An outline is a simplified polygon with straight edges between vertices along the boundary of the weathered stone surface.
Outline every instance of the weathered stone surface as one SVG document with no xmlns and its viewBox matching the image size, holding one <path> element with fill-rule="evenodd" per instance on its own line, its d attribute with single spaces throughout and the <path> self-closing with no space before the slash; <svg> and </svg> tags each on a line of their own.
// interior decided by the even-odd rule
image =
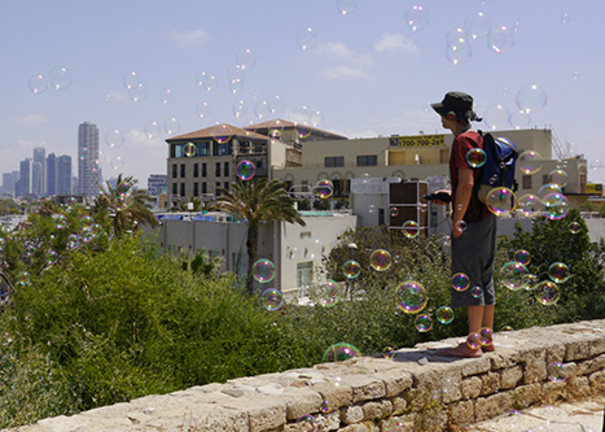
<svg viewBox="0 0 605 432">
<path fill-rule="evenodd" d="M 491 363 L 490 358 L 486 356 L 482 356 L 482 357 L 474 359 L 469 359 L 465 361 L 461 371 L 463 377 L 480 374 L 489 371 L 491 368 Z"/>
<path fill-rule="evenodd" d="M 566 351 L 566 346 L 562 343 L 556 343 L 548 346 L 546 350 L 546 360 L 547 364 L 555 362 L 563 362 L 565 357 Z"/>
<path fill-rule="evenodd" d="M 384 418 L 391 415 L 393 412 L 393 403 L 389 400 L 383 400 L 381 401 L 376 401 L 368 402 L 362 405 L 362 409 L 364 414 L 364 420 L 372 420 Z"/>
<path fill-rule="evenodd" d="M 521 362 L 521 357 L 519 353 L 510 349 L 504 349 L 500 347 L 496 347 L 496 351 L 492 352 L 489 358 L 491 362 L 491 369 L 496 370 L 513 367 Z"/>
<path fill-rule="evenodd" d="M 509 411 L 513 406 L 513 396 L 508 392 L 493 395 L 486 398 L 478 398 L 475 403 L 475 420 L 479 421 L 494 417 Z"/>
<path fill-rule="evenodd" d="M 350 386 L 352 390 L 352 401 L 357 402 L 381 398 L 386 395 L 385 383 L 380 379 L 371 376 L 355 375 L 351 375 L 346 378 L 346 384 Z"/>
<path fill-rule="evenodd" d="M 404 412 L 407 407 L 407 402 L 405 398 L 400 396 L 398 396 L 390 399 L 392 404 L 392 410 L 394 415 L 398 415 Z"/>
<path fill-rule="evenodd" d="M 361 422 L 364 418 L 364 413 L 362 407 L 357 405 L 351 405 L 353 406 L 348 406 L 340 409 L 340 418 L 342 423 L 348 424 L 352 424 Z"/>
<path fill-rule="evenodd" d="M 471 378 L 464 379 L 461 384 L 461 389 L 463 399 L 473 399 L 477 398 L 480 394 L 482 386 L 482 380 L 478 377 L 469 377 Z"/>
<path fill-rule="evenodd" d="M 516 386 L 523 376 L 523 370 L 521 366 L 514 366 L 514 367 L 502 370 L 500 373 L 500 388 L 504 389 L 508 389 L 516 387 Z"/>
<path fill-rule="evenodd" d="M 488 372 L 488 373 L 480 376 L 481 382 L 481 390 L 480 395 L 484 396 L 487 395 L 492 394 L 498 391 L 500 387 L 500 375 L 496 372 Z"/>
<path fill-rule="evenodd" d="M 515 408 L 525 408 L 532 405 L 536 404 L 540 400 L 542 393 L 542 383 L 536 383 L 534 384 L 526 385 L 518 387 L 512 391 L 513 397 L 515 404 Z"/>
<path fill-rule="evenodd" d="M 470 400 L 454 403 L 450 408 L 450 414 L 455 422 L 462 425 L 467 424 L 474 422 L 474 401 Z"/>
<path fill-rule="evenodd" d="M 580 339 L 579 337 L 569 342 L 566 347 L 566 353 L 565 360 L 570 361 L 586 359 L 592 357 L 605 353 L 605 338 L 598 334 L 583 334 L 584 338 Z"/>
<path fill-rule="evenodd" d="M 579 368 L 579 374 L 583 375 L 592 374 L 593 372 L 605 369 L 605 354 L 597 356 L 596 358 L 584 361 L 578 364 Z"/>
<path fill-rule="evenodd" d="M 307 389 L 302 389 L 289 387 L 283 395 L 283 399 L 286 405 L 286 416 L 288 420 L 297 419 L 306 414 L 317 412 L 319 411 L 323 399 L 318 392 Z"/>
<path fill-rule="evenodd" d="M 534 350 L 529 350 L 524 353 L 524 375 L 523 382 L 526 384 L 545 381 L 547 373 L 546 368 L 546 351 L 543 349 L 532 349 Z"/>
<path fill-rule="evenodd" d="M 601 394 L 605 393 L 605 370 L 601 370 L 603 371 L 595 372 L 589 376 L 589 382 L 594 394 Z"/>
<path fill-rule="evenodd" d="M 338 430 L 338 432 L 374 432 L 368 426 L 360 424 L 353 424 L 355 425 L 350 425 L 345 427 Z"/>
<path fill-rule="evenodd" d="M 340 385 L 336 386 L 328 383 L 323 383 L 311 387 L 312 390 L 318 392 L 322 397 L 328 403 L 329 411 L 333 411 L 346 406 L 352 401 L 352 388 L 347 385 Z"/>
<path fill-rule="evenodd" d="M 391 397 L 399 395 L 404 391 L 411 387 L 413 383 L 412 375 L 408 373 L 402 373 L 395 375 L 381 375 L 380 378 L 383 382 L 385 386 L 386 393 L 386 397 Z"/>
</svg>

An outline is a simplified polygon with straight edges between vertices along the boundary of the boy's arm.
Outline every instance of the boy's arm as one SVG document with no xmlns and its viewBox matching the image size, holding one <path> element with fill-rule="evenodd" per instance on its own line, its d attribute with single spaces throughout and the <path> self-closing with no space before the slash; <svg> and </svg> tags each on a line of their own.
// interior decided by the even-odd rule
<svg viewBox="0 0 605 432">
<path fill-rule="evenodd" d="M 460 223 L 463 219 L 469 205 L 474 185 L 474 173 L 472 169 L 468 168 L 458 168 L 458 183 L 456 186 L 456 201 L 453 206 L 452 234 L 453 238 L 457 238 L 463 233 L 464 229 Z"/>
</svg>

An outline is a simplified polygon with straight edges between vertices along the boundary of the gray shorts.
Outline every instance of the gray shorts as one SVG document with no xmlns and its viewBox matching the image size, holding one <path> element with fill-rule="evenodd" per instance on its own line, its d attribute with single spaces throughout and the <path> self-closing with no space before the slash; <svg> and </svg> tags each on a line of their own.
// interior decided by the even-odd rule
<svg viewBox="0 0 605 432">
<path fill-rule="evenodd" d="M 495 305 L 495 290 L 493 278 L 496 243 L 497 219 L 495 215 L 491 214 L 489 216 L 477 222 L 470 223 L 460 237 L 451 239 L 451 275 L 458 273 L 465 273 L 470 279 L 469 288 L 461 292 L 457 291 L 450 285 L 452 305 L 453 308 L 472 306 Z M 474 286 L 479 286 L 483 291 L 482 295 L 475 297 L 471 294 Z"/>
</svg>

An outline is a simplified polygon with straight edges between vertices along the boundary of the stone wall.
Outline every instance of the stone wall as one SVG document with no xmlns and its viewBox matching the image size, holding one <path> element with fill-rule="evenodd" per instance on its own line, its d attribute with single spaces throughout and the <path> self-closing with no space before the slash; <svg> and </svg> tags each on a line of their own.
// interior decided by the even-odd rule
<svg viewBox="0 0 605 432">
<path fill-rule="evenodd" d="M 455 359 L 442 356 L 440 350 L 460 342 L 454 339 L 429 343 L 396 351 L 394 357 L 387 359 L 379 355 L 320 365 L 311 368 L 230 380 L 223 384 L 211 384 L 164 395 L 152 395 L 124 403 L 100 408 L 69 417 L 62 416 L 42 420 L 35 424 L 14 429 L 13 432 L 111 432 L 136 431 L 295 432 L 306 430 L 304 422 L 297 421 L 306 415 L 312 416 L 317 431 L 361 432 L 399 431 L 392 422 L 400 422 L 408 426 L 407 430 L 435 431 L 444 430 L 446 424 L 468 424 L 497 416 L 514 409 L 521 409 L 547 400 L 551 402 L 563 393 L 586 396 L 605 392 L 605 319 L 542 328 L 496 333 L 494 339 L 496 351 L 475 359 Z M 561 361 L 567 380 L 554 382 L 547 378 L 547 366 Z"/>
</svg>

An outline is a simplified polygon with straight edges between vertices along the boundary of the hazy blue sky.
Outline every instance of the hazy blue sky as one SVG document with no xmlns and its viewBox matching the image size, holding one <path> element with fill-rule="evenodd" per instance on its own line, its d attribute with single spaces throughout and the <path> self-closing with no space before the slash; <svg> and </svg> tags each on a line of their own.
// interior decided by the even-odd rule
<svg viewBox="0 0 605 432">
<path fill-rule="evenodd" d="M 477 112 L 487 120 L 477 128 L 552 127 L 563 144 L 569 143 L 574 154 L 584 154 L 592 166 L 604 160 L 602 125 L 605 98 L 603 42 L 605 38 L 605 2 L 598 0 L 460 0 L 405 1 L 401 0 L 190 0 L 16 1 L 0 0 L 0 58 L 3 64 L 0 85 L 0 173 L 18 169 L 18 161 L 31 156 L 33 147 L 44 146 L 48 152 L 77 156 L 77 126 L 86 120 L 99 125 L 106 178 L 121 172 L 134 175 L 145 185 L 148 173 L 166 173 L 166 131 L 151 140 L 145 132 L 146 124 L 176 118 L 180 129 L 172 135 L 193 131 L 221 121 L 240 126 L 277 117 L 286 118 L 305 105 L 319 127 L 352 137 L 443 132 L 438 118 L 428 107 L 428 102 L 439 101 L 447 90 L 465 90 L 475 97 Z M 477 39 L 449 38 L 459 62 L 455 64 L 446 56 L 448 35 L 457 29 L 466 27 Z M 135 88 L 134 96 L 145 97 L 133 102 L 124 83 L 124 76 L 134 71 L 143 87 Z M 105 133 L 118 129 L 125 138 L 122 147 L 112 149 L 105 144 Z M 263 101 L 274 101 L 277 95 L 284 106 L 269 117 L 260 117 Z M 196 82 L 202 72 L 216 77 L 217 88 L 209 92 Z M 491 24 L 493 39 L 480 35 L 482 21 L 475 19 L 481 11 Z M 605 168 L 589 171 L 589 181 L 605 182 Z M 414 5 L 423 7 L 420 16 L 409 25 L 406 14 Z M 519 92 L 530 99 L 520 101 L 531 117 L 520 115 L 516 100 Z M 250 49 L 252 56 L 238 58 L 248 68 L 237 70 L 238 53 Z M 197 114 L 204 101 L 212 109 L 202 118 Z M 505 110 L 514 116 L 511 124 L 506 124 L 501 115 Z M 116 171 L 111 165 L 121 156 L 125 164 Z M 234 111 L 232 106 L 242 100 L 247 110 Z M 302 39 L 297 35 L 309 27 L 314 32 Z M 229 77 L 241 78 L 233 92 Z M 538 88 L 526 95 L 523 89 L 532 85 Z M 40 82 L 30 82 L 30 77 L 42 74 Z"/>
</svg>

